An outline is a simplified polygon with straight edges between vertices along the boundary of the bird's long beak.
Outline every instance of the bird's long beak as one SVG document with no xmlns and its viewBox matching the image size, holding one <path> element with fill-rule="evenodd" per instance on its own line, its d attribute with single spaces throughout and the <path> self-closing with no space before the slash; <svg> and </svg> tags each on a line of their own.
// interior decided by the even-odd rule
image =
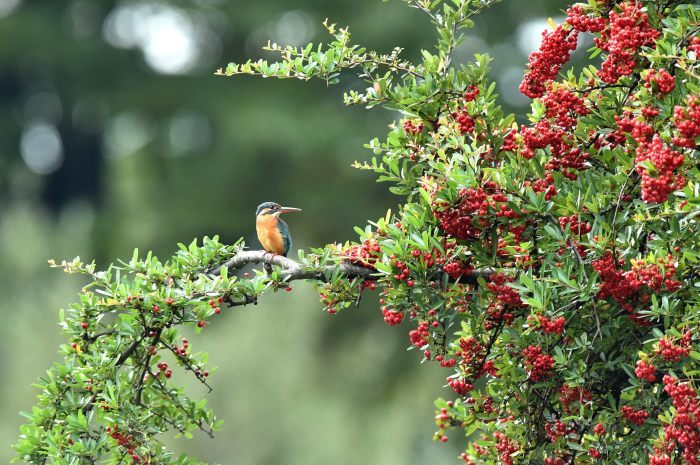
<svg viewBox="0 0 700 465">
<path fill-rule="evenodd" d="M 281 213 L 293 212 L 297 212 L 302 211 L 300 208 L 290 207 L 281 207 L 278 211 Z"/>
</svg>

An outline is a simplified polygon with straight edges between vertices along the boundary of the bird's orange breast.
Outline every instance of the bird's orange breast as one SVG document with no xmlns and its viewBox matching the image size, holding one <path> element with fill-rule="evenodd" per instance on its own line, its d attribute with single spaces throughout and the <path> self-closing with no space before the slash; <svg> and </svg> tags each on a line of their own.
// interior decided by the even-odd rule
<svg viewBox="0 0 700 465">
<path fill-rule="evenodd" d="M 272 215 L 262 215 L 256 218 L 256 229 L 258 238 L 261 244 L 266 251 L 282 255 L 285 255 L 285 249 L 284 240 L 277 225 L 277 218 Z"/>
</svg>

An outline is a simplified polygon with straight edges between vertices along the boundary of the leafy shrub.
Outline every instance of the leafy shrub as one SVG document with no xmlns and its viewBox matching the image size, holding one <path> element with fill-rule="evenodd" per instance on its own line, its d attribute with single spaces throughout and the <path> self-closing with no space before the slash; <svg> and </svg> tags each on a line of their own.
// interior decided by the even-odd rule
<svg viewBox="0 0 700 465">
<path fill-rule="evenodd" d="M 203 402 L 192 401 L 171 379 L 172 370 L 161 358 L 167 353 L 206 385 L 206 354 L 195 355 L 177 331 L 184 324 L 201 330 L 224 306 L 251 305 L 265 291 L 285 287 L 294 279 L 317 280 L 326 312 L 337 315 L 375 288 L 381 295 L 381 314 L 387 324 L 407 326 L 408 342 L 420 358 L 443 366 L 450 400 L 437 399 L 435 440 L 446 441 L 448 429 L 461 429 L 469 441 L 461 458 L 467 463 L 543 463 L 549 465 L 581 463 L 700 464 L 700 398 L 697 391 L 698 282 L 700 267 L 697 215 L 700 202 L 698 179 L 700 8 L 691 1 L 591 1 L 569 7 L 566 22 L 543 33 L 541 47 L 531 54 L 520 90 L 533 100 L 527 124 L 517 125 L 515 116 L 503 114 L 488 75 L 489 58 L 478 54 L 473 64 L 452 63 L 451 55 L 475 15 L 496 0 L 407 0 L 408 5 L 422 10 L 437 28 L 437 49 L 423 52 L 421 63 L 400 59 L 400 48 L 384 55 L 351 44 L 349 30 L 325 23 L 334 40 L 326 46 L 286 47 L 270 43 L 268 49 L 280 54 L 280 62 L 254 61 L 229 65 L 217 74 L 324 80 L 333 85 L 350 69 L 368 85 L 345 95 L 347 105 L 380 106 L 402 113 L 386 138 L 368 143 L 376 157 L 355 166 L 373 172 L 404 200 L 401 209 L 358 230 L 359 242 L 301 253 L 298 262 L 220 244 L 216 238 L 184 247 L 166 264 L 148 255 L 100 272 L 78 260 L 57 265 L 91 279 L 78 302 L 61 316 L 69 342 L 61 348 L 66 358 L 39 381 L 43 391 L 16 446 L 19 457 L 33 463 L 93 463 L 108 456 L 113 464 L 130 457 L 134 463 L 192 463 L 188 457 L 172 458 L 156 439 L 161 432 L 173 429 L 186 436 L 198 428 L 210 434 L 219 426 Z M 583 33 L 595 36 L 590 65 L 580 71 L 563 69 Z M 236 276 L 232 271 L 264 260 L 277 266 L 272 273 Z"/>
</svg>

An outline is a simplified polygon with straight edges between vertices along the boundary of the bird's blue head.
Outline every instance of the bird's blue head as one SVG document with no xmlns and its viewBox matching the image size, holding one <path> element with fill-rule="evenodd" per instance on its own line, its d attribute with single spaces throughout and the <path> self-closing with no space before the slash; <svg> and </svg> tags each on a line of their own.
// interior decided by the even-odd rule
<svg viewBox="0 0 700 465">
<path fill-rule="evenodd" d="M 284 207 L 274 202 L 264 202 L 258 206 L 256 212 L 256 216 L 267 215 L 272 215 L 277 216 L 282 213 L 290 212 L 294 212 L 301 211 L 301 209 L 292 207 Z"/>
</svg>

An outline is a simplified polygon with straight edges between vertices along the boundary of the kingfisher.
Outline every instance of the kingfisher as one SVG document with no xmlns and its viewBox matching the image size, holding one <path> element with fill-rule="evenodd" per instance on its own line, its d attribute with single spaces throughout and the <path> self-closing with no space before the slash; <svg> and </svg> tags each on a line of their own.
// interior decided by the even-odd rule
<svg viewBox="0 0 700 465">
<path fill-rule="evenodd" d="M 274 202 L 264 202 L 258 206 L 256 213 L 256 230 L 258 238 L 261 244 L 266 251 L 276 255 L 286 256 L 292 245 L 291 235 L 287 225 L 279 216 L 283 213 L 301 211 L 301 209 L 292 207 L 284 207 Z M 270 264 L 266 263 L 265 270 L 271 270 Z"/>
</svg>

